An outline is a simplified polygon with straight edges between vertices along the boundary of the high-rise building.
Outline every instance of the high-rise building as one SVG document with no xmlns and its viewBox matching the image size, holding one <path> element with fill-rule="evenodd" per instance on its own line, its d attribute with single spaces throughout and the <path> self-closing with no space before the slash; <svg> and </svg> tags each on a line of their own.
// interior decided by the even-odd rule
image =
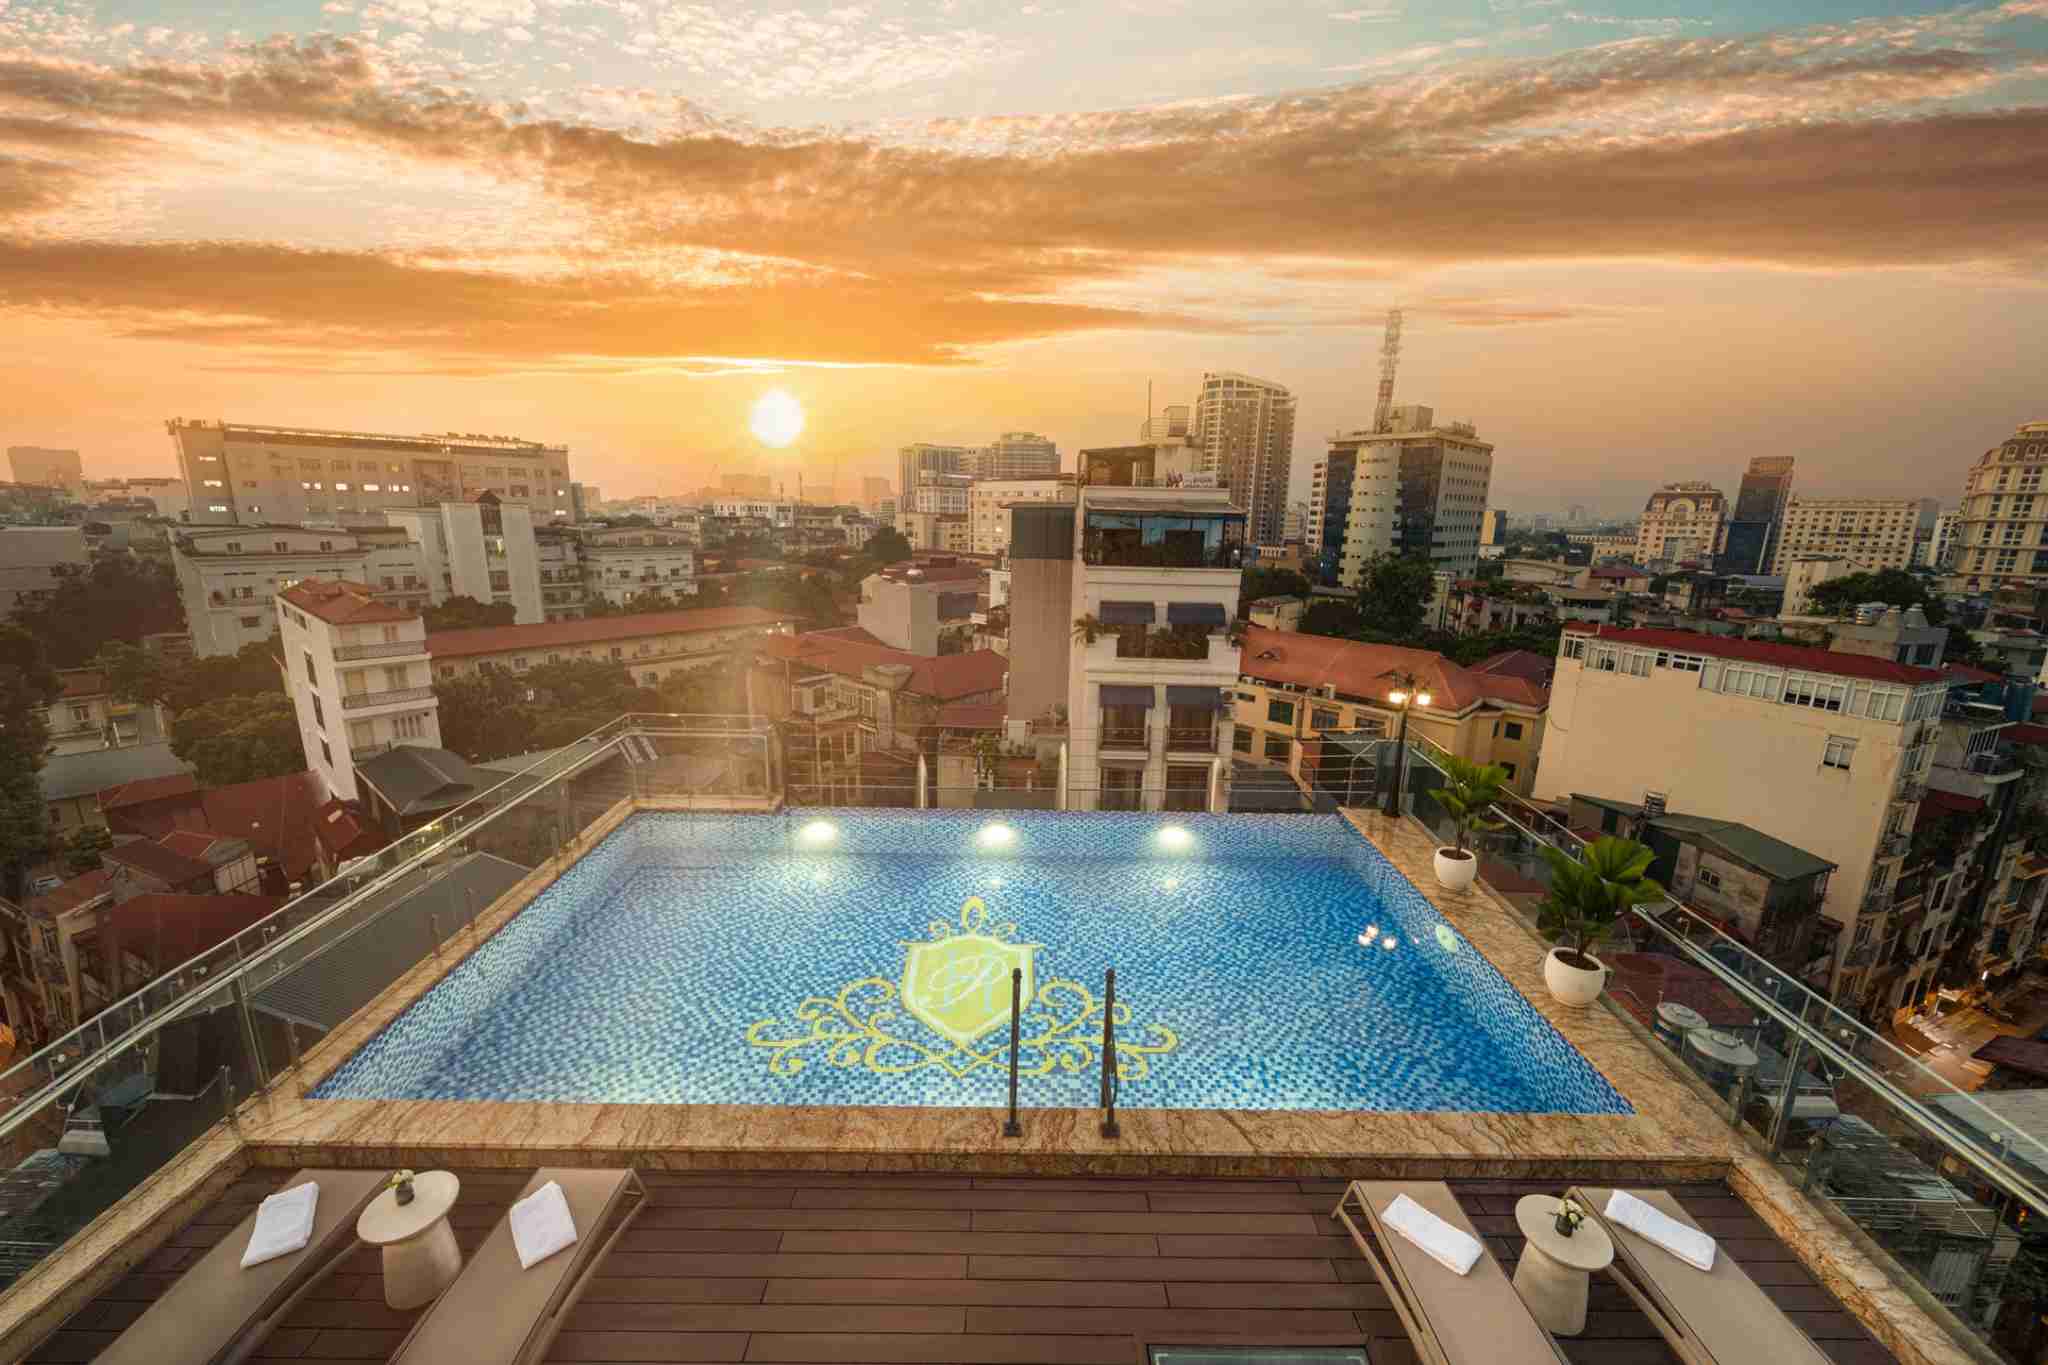
<svg viewBox="0 0 2048 1365">
<path fill-rule="evenodd" d="M 1304 537 L 1304 551 L 1315 559 L 1317 582 L 1327 584 L 1336 582 L 1345 541 L 1350 509 L 1353 476 L 1356 462 L 1356 449 L 1332 452 L 1316 462 L 1312 470 L 1308 517 Z"/>
<path fill-rule="evenodd" d="M 971 482 L 977 458 L 973 447 L 918 442 L 899 448 L 899 476 L 897 484 L 897 514 L 911 512 L 950 513 L 967 511 L 967 485 Z"/>
<path fill-rule="evenodd" d="M 1075 500 L 1074 476 L 1056 474 L 1032 478 L 975 481 L 970 488 L 969 506 L 971 549 L 974 554 L 1000 554 L 1009 547 L 1011 523 L 1010 506 L 1020 503 Z"/>
<path fill-rule="evenodd" d="M 84 482 L 80 452 L 74 449 L 57 449 L 23 445 L 8 447 L 8 457 L 13 480 L 18 483 L 64 488 L 75 495 L 83 490 Z"/>
<path fill-rule="evenodd" d="M 1203 469 L 1228 483 L 1233 501 L 1248 512 L 1247 533 L 1253 544 L 1280 543 L 1289 491 L 1296 408 L 1296 398 L 1282 385 L 1233 372 L 1206 372 L 1194 413 L 1189 442 L 1201 452 Z"/>
<path fill-rule="evenodd" d="M 1480 543 L 1483 547 L 1504 544 L 1507 532 L 1507 513 L 1502 509 L 1487 509 L 1483 517 L 1481 529 Z"/>
<path fill-rule="evenodd" d="M 454 433 L 411 436 L 174 419 L 166 423 L 190 495 L 192 522 L 244 525 L 373 522 L 384 509 L 472 501 L 489 491 L 504 505 L 524 505 L 537 523 L 574 519 L 567 447 L 500 436 Z"/>
<path fill-rule="evenodd" d="M 1694 481 L 1666 484 L 1651 494 L 1638 527 L 1637 546 L 1638 559 L 1647 565 L 1654 561 L 1710 561 L 1723 550 L 1728 510 L 1726 496 L 1708 482 Z"/>
<path fill-rule="evenodd" d="M 1781 576 L 1793 558 L 1832 554 L 1849 557 L 1875 570 L 1908 568 L 1913 562 L 1915 546 L 1924 523 L 1931 527 L 1938 504 L 1932 499 L 1890 498 L 1821 498 L 1793 494 L 1787 502 L 1773 537 L 1776 549 L 1767 572 Z"/>
<path fill-rule="evenodd" d="M 2041 488 L 2043 470 L 2048 467 L 2048 421 L 2024 424 L 1999 444 L 1986 451 L 1969 470 L 1958 515 L 1953 561 L 1947 585 L 1951 591 L 1986 592 L 2005 587 L 2048 588 L 2048 499 Z"/>
<path fill-rule="evenodd" d="M 884 500 L 893 498 L 893 485 L 887 477 L 864 476 L 862 486 L 862 507 L 871 512 L 877 511 Z"/>
<path fill-rule="evenodd" d="M 487 604 L 505 603 L 515 607 L 514 624 L 535 624 L 545 620 L 537 543 L 532 514 L 526 506 L 505 506 L 488 497 L 475 503 L 445 502 L 433 508 L 395 509 L 383 515 L 391 526 L 403 527 L 420 552 L 430 580 L 437 588 L 435 600 L 457 595 Z"/>
<path fill-rule="evenodd" d="M 1428 560 L 1435 570 L 1464 578 L 1476 571 L 1482 519 L 1488 505 L 1494 446 L 1477 438 L 1474 425 L 1462 422 L 1437 423 L 1432 407 L 1411 404 L 1392 407 L 1388 432 L 1355 431 L 1330 437 L 1330 458 L 1348 455 L 1354 459 L 1349 512 L 1338 570 L 1339 583 L 1357 588 L 1367 562 L 1381 554 L 1400 554 Z"/>
<path fill-rule="evenodd" d="M 1032 432 L 1005 432 L 988 445 L 974 448 L 969 471 L 979 480 L 1012 480 L 1037 478 L 1058 474 L 1060 461 L 1057 446 L 1052 440 Z"/>
<path fill-rule="evenodd" d="M 1785 506 L 1791 494 L 1795 463 L 1794 457 L 1755 457 L 1750 461 L 1739 486 L 1737 501 L 1723 536 L 1724 546 L 1719 565 L 1722 572 L 1748 574 L 1778 572 L 1770 567 L 1777 558 L 1777 537 Z"/>
<path fill-rule="evenodd" d="M 1945 573 L 1950 568 L 1954 550 L 1954 541 L 1960 515 L 1954 511 L 1938 512 L 1927 532 L 1916 545 L 1914 565 Z"/>
</svg>

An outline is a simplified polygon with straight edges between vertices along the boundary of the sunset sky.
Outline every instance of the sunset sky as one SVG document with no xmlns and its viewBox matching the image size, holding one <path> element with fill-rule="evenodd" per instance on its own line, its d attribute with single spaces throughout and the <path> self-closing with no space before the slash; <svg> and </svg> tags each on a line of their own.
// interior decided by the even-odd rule
<svg viewBox="0 0 2048 1365">
<path fill-rule="evenodd" d="M 907 440 L 978 441 L 1024 427 L 1074 448 L 1134 440 L 1151 380 L 1159 403 L 1190 401 L 1204 369 L 1243 369 L 1298 393 L 1297 493 L 1326 434 L 1369 417 L 1383 311 L 1408 310 L 1398 397 L 1474 423 L 1498 446 L 1493 501 L 1510 509 L 1635 511 L 1656 481 L 1703 476 L 1733 488 L 1750 455 L 1794 454 L 1805 491 L 1957 496 L 1966 464 L 2021 421 L 2048 419 L 2048 0 L 1929 9 L 1834 0 L 1797 3 L 1304 0 L 944 0 L 806 5 L 617 0 L 0 1 L 0 444 L 80 446 L 89 476 L 172 472 L 165 417 L 515 434 L 570 444 L 576 474 L 608 495 L 687 490 L 739 470 L 836 482 L 848 497 Z M 776 385 L 799 397 L 809 425 L 789 452 L 765 451 L 746 434 L 747 407 Z"/>
</svg>

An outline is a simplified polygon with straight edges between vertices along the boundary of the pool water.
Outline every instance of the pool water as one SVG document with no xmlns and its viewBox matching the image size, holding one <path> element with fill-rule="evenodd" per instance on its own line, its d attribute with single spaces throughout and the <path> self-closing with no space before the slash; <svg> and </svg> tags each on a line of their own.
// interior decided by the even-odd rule
<svg viewBox="0 0 2048 1365">
<path fill-rule="evenodd" d="M 1020 1102 L 1027 1106 L 1089 1106 L 1098 1102 L 1106 968 L 1116 968 L 1114 1034 L 1121 1105 L 1158 1108 L 1631 1113 L 1624 1099 L 1341 817 L 844 811 L 773 815 L 636 814 L 326 1080 L 315 1097 L 666 1103 L 1001 1105 L 1006 1092 L 1013 971 L 1021 973 Z"/>
</svg>

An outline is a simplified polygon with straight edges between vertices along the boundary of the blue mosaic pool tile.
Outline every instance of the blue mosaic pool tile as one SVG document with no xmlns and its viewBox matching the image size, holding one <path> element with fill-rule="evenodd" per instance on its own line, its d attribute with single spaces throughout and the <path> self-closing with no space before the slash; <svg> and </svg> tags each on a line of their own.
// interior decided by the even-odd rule
<svg viewBox="0 0 2048 1365">
<path fill-rule="evenodd" d="M 1160 1050 L 1125 1055 L 1127 1107 L 1629 1113 L 1628 1104 L 1378 852 L 1340 817 L 847 811 L 782 816 L 638 815 L 621 826 L 322 1085 L 316 1096 L 615 1102 L 993 1105 L 1004 1099 L 1008 1020 L 960 1047 L 895 999 L 910 947 L 960 932 L 963 902 L 979 896 L 989 913 L 986 935 L 1034 947 L 1039 1000 L 1026 1014 L 1025 1104 L 1079 1106 L 1095 1103 L 1103 968 L 1118 967 L 1119 1041 Z M 835 830 L 831 843 L 806 847 L 804 826 L 823 819 Z M 1000 847 L 976 837 L 998 823 L 1011 835 Z"/>
</svg>

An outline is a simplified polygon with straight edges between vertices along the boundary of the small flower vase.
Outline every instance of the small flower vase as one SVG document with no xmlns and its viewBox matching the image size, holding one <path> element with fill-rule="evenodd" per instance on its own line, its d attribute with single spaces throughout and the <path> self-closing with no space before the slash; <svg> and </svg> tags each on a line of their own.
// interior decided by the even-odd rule
<svg viewBox="0 0 2048 1365">
<path fill-rule="evenodd" d="M 406 1171 L 400 1173 L 395 1183 L 395 1202 L 402 1207 L 410 1204 L 415 1199 L 415 1192 L 412 1172 Z"/>
<path fill-rule="evenodd" d="M 1575 1234 L 1578 1223 L 1570 1213 L 1561 1210 L 1556 1216 L 1554 1226 L 1557 1233 L 1561 1236 L 1569 1238 Z"/>
</svg>

